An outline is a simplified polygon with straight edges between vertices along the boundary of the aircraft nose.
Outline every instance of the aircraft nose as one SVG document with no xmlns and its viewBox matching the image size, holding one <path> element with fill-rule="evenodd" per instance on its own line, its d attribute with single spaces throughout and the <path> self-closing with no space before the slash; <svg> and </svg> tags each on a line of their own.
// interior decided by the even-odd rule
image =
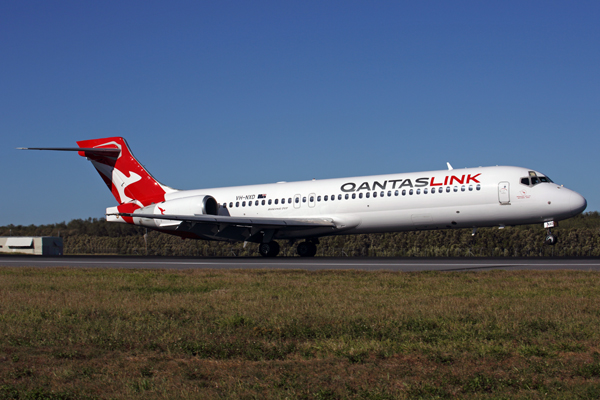
<svg viewBox="0 0 600 400">
<path fill-rule="evenodd" d="M 576 215 L 582 212 L 586 209 L 587 205 L 587 202 L 585 198 L 579 194 L 575 192 L 572 192 L 570 196 L 570 205 L 571 211 L 573 214 L 571 215 Z"/>
</svg>

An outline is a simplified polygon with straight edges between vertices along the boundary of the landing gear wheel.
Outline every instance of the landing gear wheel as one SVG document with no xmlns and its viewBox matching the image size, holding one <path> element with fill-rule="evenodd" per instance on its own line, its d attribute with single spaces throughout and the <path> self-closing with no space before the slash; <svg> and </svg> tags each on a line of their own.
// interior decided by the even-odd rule
<svg viewBox="0 0 600 400">
<path fill-rule="evenodd" d="M 545 238 L 545 244 L 548 245 L 552 246 L 556 244 L 557 242 L 557 237 L 553 234 L 549 232 L 548 232 Z"/>
<path fill-rule="evenodd" d="M 297 250 L 297 254 L 302 257 L 312 257 L 316 255 L 317 249 L 317 248 L 315 244 L 311 242 L 306 241 L 299 244 L 298 243 Z"/>
<path fill-rule="evenodd" d="M 280 250 L 280 248 L 279 244 L 275 241 L 272 241 L 268 243 L 261 243 L 259 246 L 258 250 L 262 257 L 273 257 L 277 256 Z"/>
</svg>

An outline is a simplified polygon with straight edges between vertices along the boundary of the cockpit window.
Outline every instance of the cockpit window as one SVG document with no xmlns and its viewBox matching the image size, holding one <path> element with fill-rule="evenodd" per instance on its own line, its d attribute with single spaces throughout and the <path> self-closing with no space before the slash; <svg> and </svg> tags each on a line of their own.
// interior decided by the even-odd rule
<svg viewBox="0 0 600 400">
<path fill-rule="evenodd" d="M 551 183 L 553 182 L 549 177 L 541 175 L 536 175 L 538 174 L 534 171 L 529 171 L 529 178 L 523 177 L 525 178 L 521 178 L 521 184 L 529 185 L 532 186 L 541 183 Z"/>
</svg>

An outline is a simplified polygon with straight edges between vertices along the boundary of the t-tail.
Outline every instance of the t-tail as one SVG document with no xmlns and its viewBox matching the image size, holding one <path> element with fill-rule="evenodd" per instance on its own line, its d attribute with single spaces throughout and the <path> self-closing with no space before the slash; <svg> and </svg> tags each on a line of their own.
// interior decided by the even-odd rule
<svg viewBox="0 0 600 400">
<path fill-rule="evenodd" d="M 158 182 L 139 162 L 133 155 L 125 139 L 121 137 L 111 137 L 106 138 L 77 141 L 79 148 L 25 148 L 23 149 L 37 150 L 78 151 L 78 154 L 90 160 L 117 201 L 119 205 L 114 208 L 116 212 L 131 213 L 136 210 L 165 200 L 165 194 L 176 191 L 175 190 Z M 131 218 L 124 218 L 126 222 L 132 223 Z M 124 221 L 115 216 L 115 220 Z"/>
</svg>

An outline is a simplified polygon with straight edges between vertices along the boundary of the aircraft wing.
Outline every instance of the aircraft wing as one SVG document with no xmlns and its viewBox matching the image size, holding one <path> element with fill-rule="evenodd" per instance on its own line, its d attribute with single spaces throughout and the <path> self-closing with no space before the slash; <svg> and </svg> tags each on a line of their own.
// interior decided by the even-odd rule
<svg viewBox="0 0 600 400">
<path fill-rule="evenodd" d="M 165 221 L 161 223 L 157 222 L 157 228 L 170 225 L 179 224 L 175 231 L 192 232 L 205 239 L 261 242 L 266 243 L 272 240 L 275 234 L 282 231 L 299 233 L 299 231 L 319 236 L 344 227 L 330 218 L 279 218 L 251 217 L 237 217 L 218 215 L 185 215 L 141 213 L 110 213 L 106 216 L 115 216 L 129 218 L 138 218 Z"/>
<path fill-rule="evenodd" d="M 218 224 L 222 224 L 249 227 L 259 227 L 267 229 L 273 229 L 285 227 L 290 228 L 306 228 L 329 227 L 335 228 L 336 226 L 332 219 L 324 218 L 285 218 L 279 219 L 275 218 L 253 217 L 237 217 L 213 215 L 169 215 L 134 213 L 117 213 L 108 215 L 117 215 L 123 217 L 142 218 L 192 222 L 197 223 Z"/>
</svg>

